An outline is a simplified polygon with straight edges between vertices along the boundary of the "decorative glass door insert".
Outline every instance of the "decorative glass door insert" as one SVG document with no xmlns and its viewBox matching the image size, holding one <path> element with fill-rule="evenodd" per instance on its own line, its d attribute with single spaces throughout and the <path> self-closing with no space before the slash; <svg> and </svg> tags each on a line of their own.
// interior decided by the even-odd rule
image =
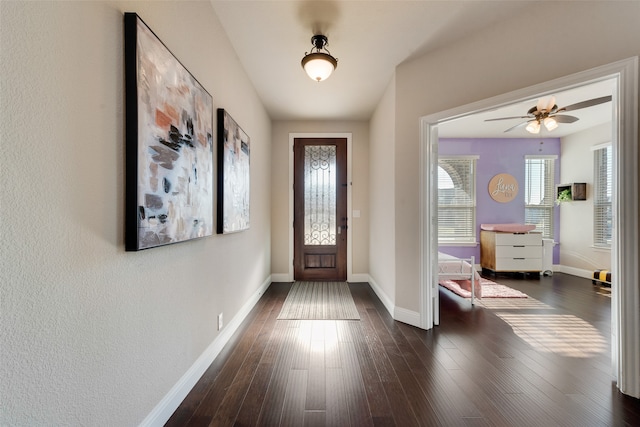
<svg viewBox="0 0 640 427">
<path fill-rule="evenodd" d="M 335 245 L 337 232 L 336 209 L 336 146 L 306 146 L 304 155 L 305 167 L 304 171 L 305 175 L 304 231 L 305 245 Z"/>
</svg>

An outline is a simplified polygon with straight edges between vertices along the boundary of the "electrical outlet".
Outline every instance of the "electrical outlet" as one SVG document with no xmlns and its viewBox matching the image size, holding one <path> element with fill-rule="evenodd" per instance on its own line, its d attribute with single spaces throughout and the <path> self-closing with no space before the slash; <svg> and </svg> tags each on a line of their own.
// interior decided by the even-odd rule
<svg viewBox="0 0 640 427">
<path fill-rule="evenodd" d="M 220 313 L 218 316 L 218 330 L 221 330 L 223 327 L 223 313 Z"/>
</svg>

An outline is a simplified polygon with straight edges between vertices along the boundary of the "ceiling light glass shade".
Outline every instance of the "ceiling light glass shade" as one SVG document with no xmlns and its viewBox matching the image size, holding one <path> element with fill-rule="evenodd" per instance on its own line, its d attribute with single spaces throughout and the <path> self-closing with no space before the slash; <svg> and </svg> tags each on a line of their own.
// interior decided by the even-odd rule
<svg viewBox="0 0 640 427">
<path fill-rule="evenodd" d="M 540 123 L 536 120 L 534 120 L 527 125 L 525 129 L 529 132 L 533 134 L 538 134 L 540 131 Z"/>
<path fill-rule="evenodd" d="M 302 66 L 307 74 L 311 79 L 319 82 L 325 80 L 330 76 L 337 66 L 337 60 L 332 56 L 328 54 L 320 52 L 313 52 L 315 53 L 310 53 L 304 56 L 301 62 Z"/>
<path fill-rule="evenodd" d="M 557 122 L 554 118 L 550 117 L 548 117 L 544 119 L 544 123 L 545 127 L 548 131 L 551 131 L 557 128 L 558 127 L 558 123 Z"/>
</svg>

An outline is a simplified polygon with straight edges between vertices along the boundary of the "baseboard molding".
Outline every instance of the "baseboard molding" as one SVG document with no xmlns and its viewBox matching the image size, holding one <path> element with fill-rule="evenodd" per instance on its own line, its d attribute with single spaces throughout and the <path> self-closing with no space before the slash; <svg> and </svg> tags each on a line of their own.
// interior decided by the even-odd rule
<svg viewBox="0 0 640 427">
<path fill-rule="evenodd" d="M 365 282 L 369 282 L 370 278 L 371 277 L 367 274 L 362 274 L 358 273 L 360 274 L 352 274 L 349 278 L 348 282 L 356 283 Z"/>
<path fill-rule="evenodd" d="M 292 282 L 293 280 L 288 273 L 282 273 L 280 274 L 272 274 L 271 277 L 271 282 L 286 282 L 284 283 Z"/>
<path fill-rule="evenodd" d="M 593 274 L 593 270 L 587 270 L 561 265 L 554 265 L 554 271 L 555 271 L 576 276 L 588 279 L 591 279 Z"/>
<path fill-rule="evenodd" d="M 394 313 L 394 319 L 401 322 L 408 324 L 412 326 L 420 328 L 420 313 L 410 310 L 399 307 L 396 307 Z"/>
<path fill-rule="evenodd" d="M 150 427 L 163 426 L 175 411 L 225 346 L 272 282 L 273 277 L 269 276 L 260 286 L 234 317 L 187 371 L 141 423 L 140 426 Z"/>
<path fill-rule="evenodd" d="M 393 302 L 382 289 L 373 278 L 368 275 L 366 282 L 367 281 L 375 293 L 381 301 L 389 313 L 393 317 L 394 315 L 395 305 Z"/>
</svg>

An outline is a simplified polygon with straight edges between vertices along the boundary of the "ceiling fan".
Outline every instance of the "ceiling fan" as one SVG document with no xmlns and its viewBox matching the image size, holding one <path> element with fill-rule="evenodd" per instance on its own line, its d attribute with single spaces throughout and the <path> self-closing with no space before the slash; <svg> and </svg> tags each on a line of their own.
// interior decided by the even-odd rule
<svg viewBox="0 0 640 427">
<path fill-rule="evenodd" d="M 608 102 L 612 100 L 612 96 L 606 96 L 583 101 L 560 108 L 555 103 L 555 96 L 540 98 L 535 106 L 529 109 L 526 116 L 504 117 L 484 120 L 487 121 L 492 121 L 516 119 L 527 119 L 527 120 L 504 131 L 508 132 L 525 125 L 528 132 L 535 134 L 539 133 L 542 123 L 548 131 L 552 131 L 558 127 L 558 123 L 572 123 L 578 121 L 580 118 L 571 115 L 559 114 L 564 112 L 577 110 Z"/>
</svg>

